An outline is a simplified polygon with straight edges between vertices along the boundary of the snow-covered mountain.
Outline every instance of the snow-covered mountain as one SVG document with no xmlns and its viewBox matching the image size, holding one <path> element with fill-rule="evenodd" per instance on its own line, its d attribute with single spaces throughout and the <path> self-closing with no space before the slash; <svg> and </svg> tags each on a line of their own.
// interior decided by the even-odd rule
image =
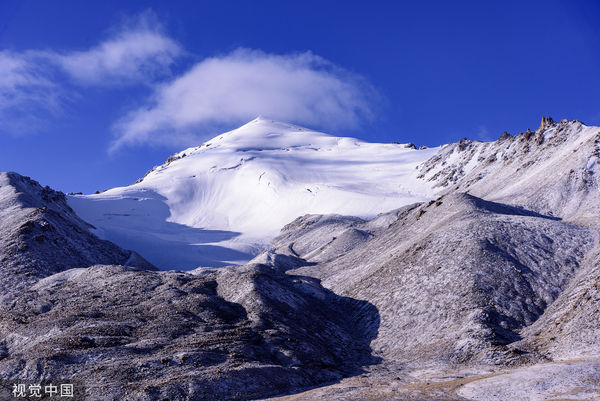
<svg viewBox="0 0 600 401">
<path fill-rule="evenodd" d="M 69 204 L 82 218 L 96 227 L 95 234 L 125 248 L 135 250 L 159 267 L 185 269 L 198 267 L 245 263 L 265 248 L 283 226 L 301 215 L 337 213 L 367 218 L 412 203 L 429 199 L 435 194 L 434 183 L 418 178 L 417 166 L 434 156 L 440 148 L 417 150 L 408 145 L 371 143 L 348 137 L 337 137 L 260 117 L 239 128 L 218 136 L 197 147 L 187 149 L 172 156 L 162 165 L 154 168 L 133 185 L 111 189 L 100 194 L 69 197 Z"/>
<path fill-rule="evenodd" d="M 539 129 L 489 142 L 463 141 L 432 150 L 417 151 L 398 145 L 370 144 L 347 138 L 338 138 L 262 119 L 173 156 L 133 186 L 68 199 L 95 229 L 67 205 L 65 195 L 14 173 L 0 173 L 0 381 L 39 380 L 45 377 L 70 377 L 85 385 L 89 399 L 263 399 L 288 393 L 290 399 L 404 399 L 469 400 L 591 399 L 600 399 L 600 206 L 600 129 L 574 121 L 544 119 Z M 157 260 L 172 259 L 174 268 L 249 259 L 279 226 L 268 251 L 239 266 L 181 271 L 158 271 L 134 253 L 97 238 L 92 230 Z M 0 386 L 0 399 L 8 399 L 10 389 Z M 393 209 L 368 220 L 364 218 L 385 209 Z M 334 209 L 328 214 L 304 214 Z"/>
<path fill-rule="evenodd" d="M 172 156 L 163 165 L 155 167 L 133 185 L 111 189 L 100 194 L 68 197 L 69 204 L 84 220 L 96 227 L 95 234 L 128 249 L 134 249 L 160 268 L 191 269 L 201 266 L 220 266 L 245 263 L 264 250 L 284 225 L 305 214 L 338 214 L 368 218 L 413 203 L 431 199 L 449 191 L 466 192 L 487 199 L 526 207 L 541 213 L 562 217 L 594 218 L 598 211 L 595 175 L 599 167 L 600 133 L 597 127 L 586 126 L 577 121 L 543 119 L 540 129 L 513 136 L 506 134 L 496 141 L 484 142 L 465 140 L 435 148 L 419 150 L 404 144 L 369 143 L 353 138 L 333 136 L 296 126 L 259 117 L 239 128 L 211 139 L 200 146 L 184 150 Z M 581 209 L 586 215 L 577 216 Z"/>
</svg>

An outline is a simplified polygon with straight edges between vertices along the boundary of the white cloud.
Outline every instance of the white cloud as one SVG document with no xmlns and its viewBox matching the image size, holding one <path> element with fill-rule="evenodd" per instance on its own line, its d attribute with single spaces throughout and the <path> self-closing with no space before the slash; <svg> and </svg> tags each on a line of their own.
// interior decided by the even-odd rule
<svg viewBox="0 0 600 401">
<path fill-rule="evenodd" d="M 124 28 L 112 37 L 93 48 L 83 51 L 67 53 L 62 55 L 54 54 L 50 57 L 59 65 L 73 78 L 83 84 L 106 84 L 138 82 L 153 78 L 158 75 L 169 71 L 169 67 L 174 61 L 176 57 L 182 54 L 182 50 L 176 42 L 162 33 L 160 25 L 155 21 L 151 14 L 146 13 L 136 19 L 131 26 Z"/>
<path fill-rule="evenodd" d="M 19 52 L 0 51 L 0 134 L 5 133 L 17 134 L 33 131 L 44 125 L 60 112 L 68 97 L 76 97 L 79 85 L 96 85 L 107 86 L 147 83 L 153 85 L 158 77 L 164 77 L 169 74 L 169 67 L 183 51 L 177 43 L 161 32 L 161 27 L 151 12 L 147 12 L 132 20 L 104 41 L 92 48 L 84 51 L 60 52 L 53 50 L 38 51 L 34 50 Z"/>
<path fill-rule="evenodd" d="M 221 128 L 248 121 L 259 115 L 326 129 L 356 127 L 373 116 L 373 106 L 378 96 L 375 90 L 360 76 L 352 74 L 309 52 L 299 54 L 275 55 L 253 50 L 241 49 L 219 57 L 206 58 L 177 79 L 170 79 L 170 67 L 185 51 L 172 39 L 165 35 L 154 14 L 148 12 L 130 21 L 94 47 L 81 51 L 59 51 L 55 50 L 14 52 L 0 51 L 0 131 L 30 131 L 60 112 L 67 98 L 79 97 L 82 87 L 94 85 L 114 87 L 135 84 L 151 85 L 154 92 L 144 106 L 125 115 L 115 126 L 116 138 L 111 148 L 142 143 L 189 143 L 202 139 L 200 129 Z"/>
<path fill-rule="evenodd" d="M 48 113 L 57 113 L 60 109 L 60 103 L 61 91 L 52 80 L 51 74 L 42 67 L 38 56 L 34 53 L 16 53 L 5 51 L 0 51 L 0 133 L 8 133 L 16 135 L 36 129 Z"/>
<path fill-rule="evenodd" d="M 111 148 L 144 143 L 170 143 L 188 140 L 193 132 L 205 127 L 220 126 L 248 121 L 258 115 L 264 115 L 271 118 L 328 128 L 351 128 L 373 116 L 373 101 L 378 95 L 361 77 L 352 74 L 309 52 L 289 55 L 275 55 L 253 50 L 241 49 L 221 57 L 207 58 L 173 81 L 158 87 L 146 106 L 129 113 L 115 126 L 117 137 Z"/>
</svg>

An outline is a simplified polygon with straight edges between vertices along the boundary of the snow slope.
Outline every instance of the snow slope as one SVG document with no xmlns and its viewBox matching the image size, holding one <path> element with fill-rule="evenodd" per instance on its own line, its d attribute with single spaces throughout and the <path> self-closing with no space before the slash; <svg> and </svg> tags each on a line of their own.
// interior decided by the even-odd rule
<svg viewBox="0 0 600 401">
<path fill-rule="evenodd" d="M 323 214 L 334 213 L 364 217 L 370 217 L 409 204 L 434 197 L 433 183 L 417 178 L 417 166 L 437 153 L 439 148 L 416 150 L 401 144 L 367 143 L 354 138 L 338 137 L 259 117 L 244 126 L 216 137 L 198 147 L 190 148 L 171 156 L 166 163 L 153 169 L 142 179 L 133 185 L 111 189 L 101 194 L 69 197 L 69 204 L 82 218 L 96 227 L 96 234 L 126 248 L 135 250 L 162 269 L 189 269 L 201 266 L 217 266 L 244 263 L 266 248 L 268 243 L 285 224 L 304 214 Z"/>
</svg>

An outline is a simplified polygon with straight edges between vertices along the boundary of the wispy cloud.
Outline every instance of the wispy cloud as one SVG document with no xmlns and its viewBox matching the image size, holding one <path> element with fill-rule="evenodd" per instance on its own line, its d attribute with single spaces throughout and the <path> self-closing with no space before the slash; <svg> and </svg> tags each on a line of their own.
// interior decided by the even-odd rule
<svg viewBox="0 0 600 401">
<path fill-rule="evenodd" d="M 8 133 L 17 134 L 36 130 L 44 120 L 59 113 L 66 99 L 78 92 L 80 87 L 92 85 L 105 86 L 140 84 L 154 84 L 157 78 L 163 78 L 169 76 L 169 66 L 184 52 L 177 43 L 162 32 L 162 28 L 152 13 L 146 12 L 125 24 L 106 39 L 90 49 L 79 51 L 63 52 L 52 50 L 31 50 L 20 52 L 0 51 L 0 133 Z"/>
<path fill-rule="evenodd" d="M 159 86 L 147 105 L 127 114 L 115 127 L 117 137 L 112 146 L 112 151 L 124 145 L 179 142 L 187 140 L 202 128 L 244 122 L 262 114 L 272 118 L 329 128 L 343 128 L 354 127 L 373 116 L 373 104 L 377 95 L 374 89 L 361 77 L 350 73 L 309 52 L 299 54 L 275 55 L 253 50 L 241 49 L 225 56 L 208 58 L 197 64 L 186 73 L 170 82 Z"/>
<path fill-rule="evenodd" d="M 15 53 L 1 50 L 0 55 L 0 133 L 7 132 L 16 135 L 31 131 L 41 123 L 44 116 L 58 112 L 60 108 L 61 91 L 52 80 L 49 72 L 42 67 L 38 56 L 34 53 Z"/>
<path fill-rule="evenodd" d="M 62 54 L 53 54 L 49 57 L 65 70 L 69 75 L 80 83 L 91 85 L 100 85 L 146 81 L 169 71 L 169 67 L 182 52 L 181 47 L 173 40 L 164 34 L 160 25 L 152 14 L 147 12 L 135 19 L 131 25 L 126 25 L 112 37 L 90 49 Z"/>
</svg>

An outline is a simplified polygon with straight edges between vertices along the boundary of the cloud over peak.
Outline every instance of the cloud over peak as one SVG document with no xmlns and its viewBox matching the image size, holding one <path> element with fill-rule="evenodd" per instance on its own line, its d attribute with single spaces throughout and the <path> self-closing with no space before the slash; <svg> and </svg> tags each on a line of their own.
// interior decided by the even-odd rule
<svg viewBox="0 0 600 401">
<path fill-rule="evenodd" d="M 206 58 L 181 76 L 157 87 L 155 93 L 145 106 L 128 113 L 116 126 L 117 137 L 111 149 L 126 145 L 132 145 L 144 143 L 171 143 L 189 139 L 197 131 L 207 127 L 223 126 L 247 121 L 261 114 L 277 119 L 329 128 L 347 128 L 356 126 L 373 116 L 373 103 L 378 94 L 361 76 L 347 72 L 324 59 L 309 52 L 284 55 L 269 54 L 258 50 L 240 49 L 223 56 Z"/>
</svg>

